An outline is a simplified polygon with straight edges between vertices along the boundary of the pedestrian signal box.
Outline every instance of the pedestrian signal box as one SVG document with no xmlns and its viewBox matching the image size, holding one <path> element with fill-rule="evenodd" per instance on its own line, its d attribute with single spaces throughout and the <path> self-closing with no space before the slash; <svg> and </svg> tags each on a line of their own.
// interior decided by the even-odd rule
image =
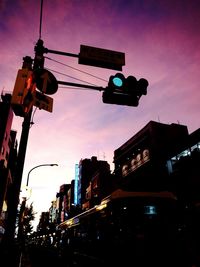
<svg viewBox="0 0 200 267">
<path fill-rule="evenodd" d="M 32 71 L 27 68 L 22 68 L 24 69 L 19 69 L 17 75 L 13 91 L 11 101 L 11 105 L 16 116 L 19 116 L 24 117 L 25 114 L 27 109 L 30 110 L 30 108 L 29 106 L 32 105 L 32 101 L 29 101 L 28 106 L 27 107 L 27 96 L 31 95 L 33 90 L 35 90 L 35 86 L 32 83 Z"/>
</svg>

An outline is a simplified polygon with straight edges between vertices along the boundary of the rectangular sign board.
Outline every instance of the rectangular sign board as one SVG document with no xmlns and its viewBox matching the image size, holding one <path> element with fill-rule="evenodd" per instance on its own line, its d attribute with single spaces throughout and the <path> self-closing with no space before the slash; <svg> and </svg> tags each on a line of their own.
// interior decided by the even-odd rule
<svg viewBox="0 0 200 267">
<path fill-rule="evenodd" d="M 83 64 L 93 66 L 122 71 L 122 66 L 126 65 L 125 64 L 125 53 L 104 49 L 81 45 L 80 47 L 79 60 L 78 64 Z"/>
<path fill-rule="evenodd" d="M 40 91 L 35 91 L 33 97 L 33 105 L 39 108 L 40 109 L 47 110 L 45 111 L 52 112 L 53 108 L 53 98 L 50 97 L 46 95 L 39 92 Z"/>
</svg>

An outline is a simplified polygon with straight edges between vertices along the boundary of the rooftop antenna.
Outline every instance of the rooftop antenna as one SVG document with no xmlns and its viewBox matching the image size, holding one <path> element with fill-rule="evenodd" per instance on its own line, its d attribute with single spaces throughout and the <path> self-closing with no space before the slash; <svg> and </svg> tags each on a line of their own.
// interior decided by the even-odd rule
<svg viewBox="0 0 200 267">
<path fill-rule="evenodd" d="M 41 39 L 41 34 L 42 24 L 42 20 L 43 6 L 43 0 L 41 0 L 40 13 L 40 19 L 39 32 L 39 39 Z"/>
</svg>

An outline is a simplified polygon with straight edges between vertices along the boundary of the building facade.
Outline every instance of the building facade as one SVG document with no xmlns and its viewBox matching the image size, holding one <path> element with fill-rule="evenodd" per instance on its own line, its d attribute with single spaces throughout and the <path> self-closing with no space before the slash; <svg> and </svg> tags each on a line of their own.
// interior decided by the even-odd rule
<svg viewBox="0 0 200 267">
<path fill-rule="evenodd" d="M 193 132 L 185 139 L 185 143 L 175 151 L 173 153 L 171 157 L 167 161 L 168 173 L 173 185 L 173 190 L 178 194 L 179 198 L 184 200 L 188 202 L 193 202 L 195 203 L 200 202 L 200 128 Z"/>
<path fill-rule="evenodd" d="M 171 186 L 166 162 L 170 156 L 175 151 L 182 148 L 189 135 L 188 132 L 187 126 L 178 124 L 165 124 L 153 121 L 151 121 L 136 134 L 121 146 L 114 151 L 114 162 L 116 179 L 120 187 L 122 187 L 128 190 L 139 191 L 151 191 L 170 190 Z"/>
<path fill-rule="evenodd" d="M 13 181 L 17 155 L 17 143 L 16 136 L 17 132 L 12 130 L 11 130 L 13 118 L 13 112 L 10 104 L 11 98 L 11 94 L 6 93 L 1 95 L 0 110 L 0 225 L 6 229 L 9 218 L 9 208 L 11 200 L 12 188 Z"/>
<path fill-rule="evenodd" d="M 78 193 L 78 200 L 80 204 L 81 202 L 81 210 L 85 210 L 89 208 L 94 205 L 95 205 L 95 203 L 100 201 L 100 200 L 103 196 L 111 191 L 110 186 L 111 181 L 110 176 L 110 166 L 107 161 L 100 160 L 96 159 L 98 158 L 94 156 L 90 158 L 92 159 L 84 159 L 80 160 L 79 165 L 79 170 Z"/>
</svg>

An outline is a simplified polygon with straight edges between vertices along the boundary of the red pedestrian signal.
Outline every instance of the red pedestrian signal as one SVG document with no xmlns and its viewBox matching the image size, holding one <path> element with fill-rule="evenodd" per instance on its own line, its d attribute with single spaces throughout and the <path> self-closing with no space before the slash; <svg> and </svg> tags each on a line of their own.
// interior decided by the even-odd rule
<svg viewBox="0 0 200 267">
<path fill-rule="evenodd" d="M 24 117 L 26 113 L 28 113 L 31 108 L 33 105 L 32 99 L 32 95 L 36 88 L 32 81 L 32 76 L 33 72 L 27 68 L 21 68 L 23 69 L 19 69 L 17 75 L 12 95 L 11 104 L 14 112 L 16 116 L 19 116 Z"/>
</svg>

